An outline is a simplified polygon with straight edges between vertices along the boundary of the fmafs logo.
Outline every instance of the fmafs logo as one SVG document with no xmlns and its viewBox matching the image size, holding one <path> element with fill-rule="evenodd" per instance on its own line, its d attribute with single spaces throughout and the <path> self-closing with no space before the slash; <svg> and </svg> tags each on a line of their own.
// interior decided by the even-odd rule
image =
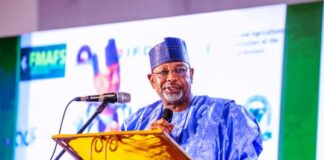
<svg viewBox="0 0 324 160">
<path fill-rule="evenodd" d="M 65 73 L 66 53 L 66 45 L 64 44 L 57 44 L 59 45 L 44 46 L 38 47 L 22 48 L 21 53 L 21 80 L 43 79 L 48 78 L 53 78 L 64 77 Z"/>
</svg>

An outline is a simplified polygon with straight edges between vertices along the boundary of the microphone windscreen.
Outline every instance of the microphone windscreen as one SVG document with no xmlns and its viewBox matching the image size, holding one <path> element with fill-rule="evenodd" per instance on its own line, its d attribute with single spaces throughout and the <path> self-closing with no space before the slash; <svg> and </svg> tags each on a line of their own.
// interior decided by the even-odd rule
<svg viewBox="0 0 324 160">
<path fill-rule="evenodd" d="M 117 102 L 120 103 L 127 103 L 131 101 L 131 95 L 128 93 L 123 92 L 119 92 L 118 94 L 117 92 Z"/>
<path fill-rule="evenodd" d="M 166 108 L 163 110 L 162 117 L 163 118 L 170 123 L 171 123 L 173 114 L 173 111 L 171 109 L 167 108 Z"/>
</svg>

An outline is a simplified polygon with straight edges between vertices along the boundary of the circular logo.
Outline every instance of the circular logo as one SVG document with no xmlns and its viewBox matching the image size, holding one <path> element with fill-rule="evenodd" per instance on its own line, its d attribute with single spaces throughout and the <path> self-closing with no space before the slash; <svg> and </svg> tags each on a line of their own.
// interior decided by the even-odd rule
<svg viewBox="0 0 324 160">
<path fill-rule="evenodd" d="M 259 95 L 254 95 L 248 99 L 246 105 L 245 105 L 248 110 L 256 119 L 260 126 L 262 133 L 263 140 L 267 140 L 271 138 L 272 137 L 272 133 L 270 129 L 271 121 L 271 108 L 269 103 L 265 96 Z"/>
</svg>

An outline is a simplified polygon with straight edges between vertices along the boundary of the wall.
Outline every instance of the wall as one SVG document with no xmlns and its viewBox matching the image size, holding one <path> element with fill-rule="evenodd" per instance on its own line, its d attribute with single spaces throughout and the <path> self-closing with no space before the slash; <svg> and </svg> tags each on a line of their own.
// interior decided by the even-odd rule
<svg viewBox="0 0 324 160">
<path fill-rule="evenodd" d="M 22 33 L 38 30 L 38 7 L 37 9 L 38 4 L 37 0 L 0 0 L 0 37 L 5 37 L 14 35 L 18 35 Z"/>
<path fill-rule="evenodd" d="M 0 0 L 0 37 L 14 35 L 18 35 L 22 33 L 34 31 L 90 25 L 143 19 L 188 14 L 224 10 L 250 7 L 284 3 L 290 4 L 319 1 L 321 0 L 262 0 L 264 1 L 252 0 L 239 1 L 233 0 L 202 0 L 198 1 L 194 0 L 180 0 L 176 1 L 172 0 L 165 0 L 161 1 L 157 0 L 139 0 L 135 1 L 119 0 L 98 0 L 94 1 L 78 0 L 27 0 L 23 1 L 15 0 Z"/>
</svg>

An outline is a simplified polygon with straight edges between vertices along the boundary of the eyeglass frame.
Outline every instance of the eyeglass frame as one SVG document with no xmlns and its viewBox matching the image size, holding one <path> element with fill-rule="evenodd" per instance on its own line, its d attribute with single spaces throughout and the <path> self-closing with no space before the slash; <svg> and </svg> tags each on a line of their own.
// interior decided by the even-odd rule
<svg viewBox="0 0 324 160">
<path fill-rule="evenodd" d="M 153 70 L 151 74 L 154 75 L 155 75 L 160 78 L 166 78 L 172 71 L 172 74 L 178 76 L 183 77 L 188 76 L 188 74 L 191 68 L 189 64 L 188 66 L 178 66 L 176 67 L 172 70 L 166 69 L 168 70 L 162 70 L 158 72 L 155 72 L 154 74 Z M 183 70 L 180 69 L 185 69 Z"/>
</svg>

